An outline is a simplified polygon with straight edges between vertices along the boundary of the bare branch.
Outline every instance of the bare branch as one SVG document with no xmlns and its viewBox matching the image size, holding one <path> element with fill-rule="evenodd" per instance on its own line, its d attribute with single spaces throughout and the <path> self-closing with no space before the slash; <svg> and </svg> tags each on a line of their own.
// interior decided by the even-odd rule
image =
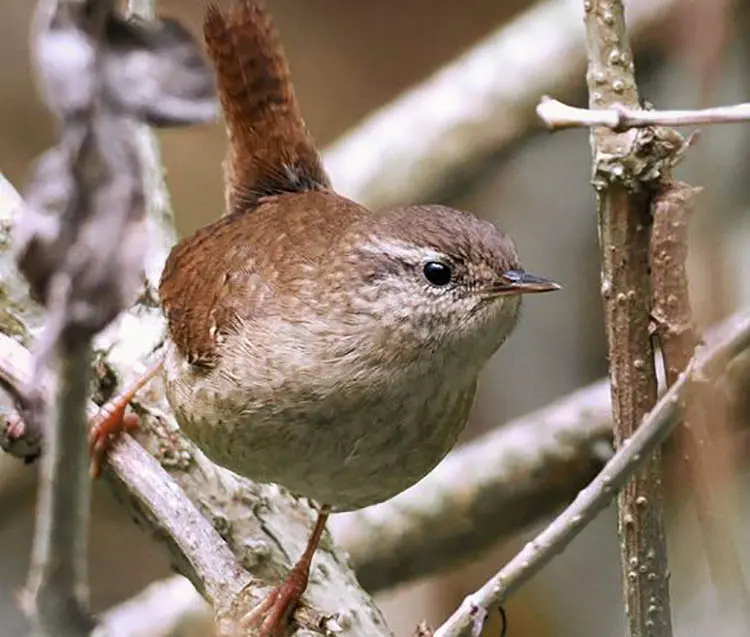
<svg viewBox="0 0 750 637">
<path fill-rule="evenodd" d="M 16 229 L 19 266 L 37 298 L 43 301 L 47 310 L 45 329 L 35 349 L 33 376 L 24 384 L 24 421 L 38 438 L 44 430 L 47 448 L 42 461 L 37 520 L 27 588 L 20 600 L 38 635 L 88 636 L 95 623 L 88 610 L 87 550 L 90 507 L 86 410 L 92 337 L 123 309 L 138 285 L 138 271 L 145 249 L 139 231 L 144 213 L 138 203 L 140 192 L 133 182 L 139 167 L 130 160 L 124 129 L 104 112 L 94 115 L 97 78 L 95 50 L 102 45 L 109 6 L 102 2 L 86 12 L 82 3 L 39 2 L 34 32 L 38 67 L 47 102 L 63 122 L 61 147 L 48 152 L 38 164 L 28 191 L 28 207 L 24 209 Z M 48 407 L 49 392 L 41 384 L 42 375 L 55 354 L 60 358 L 54 410 Z M 97 208 L 106 205 L 109 218 L 97 214 Z M 98 249 L 91 245 L 91 231 L 100 243 Z M 51 203 L 56 213 L 49 214 Z"/>
<path fill-rule="evenodd" d="M 42 461 L 37 520 L 27 589 L 21 597 L 21 606 L 42 635 L 87 636 L 95 624 L 88 612 L 88 562 L 87 557 L 90 501 L 89 460 L 87 444 L 85 406 L 90 366 L 90 347 L 84 344 L 62 350 L 55 408 L 52 423 L 45 441 L 47 451 Z"/>
<path fill-rule="evenodd" d="M 211 76 L 190 36 L 175 24 L 125 21 L 116 13 L 112 0 L 39 0 L 32 36 L 38 86 L 46 103 L 60 122 L 61 142 L 37 162 L 13 233 L 18 266 L 30 285 L 32 295 L 43 303 L 47 312 L 43 330 L 36 344 L 31 373 L 14 386 L 26 430 L 12 433 L 41 443 L 43 431 L 46 450 L 42 461 L 37 520 L 29 579 L 21 604 L 39 635 L 88 636 L 95 623 L 88 610 L 87 560 L 90 490 L 86 408 L 93 338 L 135 300 L 143 281 L 143 262 L 147 247 L 141 167 L 133 145 L 133 123 L 139 120 L 166 125 L 193 123 L 216 111 Z M 47 368 L 58 357 L 57 381 L 49 385 Z"/>
<path fill-rule="evenodd" d="M 104 477 L 132 514 L 166 545 L 172 560 L 212 604 L 221 634 L 236 634 L 236 618 L 263 599 L 268 589 L 263 582 L 276 583 L 289 567 L 289 555 L 298 555 L 308 536 L 312 509 L 271 486 L 255 485 L 213 465 L 180 432 L 170 415 L 162 393 L 141 407 L 142 429 L 138 437 L 143 447 L 125 435 L 117 444 L 109 458 Z M 343 557 L 334 552 L 326 537 L 317 556 L 311 584 L 302 607 L 296 613 L 297 626 L 307 634 L 318 634 L 334 628 L 341 634 L 388 635 L 388 630 L 379 612 L 367 595 L 359 588 Z M 109 359 L 119 365 L 118 371 L 134 375 L 140 362 L 164 329 L 160 311 L 148 303 L 133 309 L 111 325 L 99 342 L 113 346 Z M 121 36 L 131 28 L 141 30 L 139 39 L 159 50 L 159 46 L 175 47 L 175 60 L 185 59 L 184 34 L 168 22 L 154 27 L 138 21 L 116 24 L 115 31 Z M 30 376 L 30 358 L 26 350 L 9 338 L 2 338 L 0 348 L 4 375 L 18 386 L 25 386 Z M 154 278 L 161 267 L 159 253 L 166 254 L 171 236 L 168 205 L 157 205 L 150 210 L 156 215 L 156 248 Z M 135 109 L 145 117 L 165 117 L 166 110 L 132 95 L 121 101 L 122 86 L 104 87 L 113 89 L 107 98 Z M 152 83 L 172 91 L 167 105 L 175 110 L 174 124 L 192 110 L 175 95 L 177 72 L 167 80 Z M 17 438 L 11 450 L 26 456 L 44 441 L 23 439 L 28 433 L 11 426 Z M 124 60 L 108 59 L 121 80 L 132 79 L 126 71 L 128 49 L 119 48 Z M 137 146 L 133 156 L 157 161 L 154 145 Z M 170 70 L 162 62 L 152 66 L 157 74 Z M 45 370 L 41 372 L 42 385 L 47 386 L 51 380 Z M 147 180 L 147 187 L 161 188 L 163 184 Z M 68 92 L 62 103 L 77 103 Z M 141 139 L 135 134 L 127 140 L 139 145 Z M 29 306 L 28 298 L 18 299 L 19 305 Z M 188 83 L 194 89 L 202 83 Z M 137 188 L 143 180 L 134 179 Z M 246 567 L 258 577 L 251 577 Z"/>
<path fill-rule="evenodd" d="M 715 387 L 705 383 L 695 387 L 688 399 L 683 425 L 675 431 L 675 441 L 685 472 L 701 529 L 711 578 L 721 607 L 733 613 L 740 610 L 744 618 L 746 627 L 750 631 L 750 602 L 733 536 L 727 503 L 721 493 L 730 486 L 726 442 L 722 450 L 720 440 L 729 420 L 728 407 Z M 678 182 L 668 182 L 657 192 L 653 202 L 653 228 L 651 244 L 652 285 L 654 331 L 660 342 L 668 386 L 673 384 L 687 367 L 693 352 L 701 339 L 693 320 L 687 276 L 688 235 L 689 221 L 693 212 L 695 195 L 701 190 Z"/>
<path fill-rule="evenodd" d="M 633 128 L 640 128 L 654 126 L 689 126 L 743 122 L 750 120 L 750 103 L 696 110 L 643 110 L 616 103 L 605 109 L 589 109 L 573 107 L 551 98 L 544 96 L 536 107 L 536 112 L 548 129 L 553 130 L 576 127 L 607 127 L 618 133 Z"/>
<path fill-rule="evenodd" d="M 183 435 L 169 413 L 163 395 L 152 390 L 150 398 L 139 407 L 143 427 L 137 442 L 128 436 L 122 436 L 110 453 L 103 477 L 132 515 L 166 546 L 173 564 L 211 603 L 221 629 L 231 636 L 235 618 L 262 600 L 268 589 L 263 583 L 279 579 L 289 566 L 289 556 L 298 554 L 305 542 L 315 512 L 310 506 L 294 499 L 274 485 L 256 485 L 213 464 Z M 306 605 L 296 612 L 297 623 L 303 630 L 321 633 L 330 621 L 344 626 L 341 634 L 389 635 L 381 615 L 370 599 L 358 586 L 343 557 L 335 552 L 330 541 L 324 541 L 317 557 Z M 24 382 L 31 373 L 31 359 L 27 350 L 7 336 L 0 334 L 0 370 L 16 382 Z M 95 415 L 99 408 L 89 402 L 89 415 Z M 258 579 L 252 578 L 245 569 L 251 571 Z"/>
<path fill-rule="evenodd" d="M 536 129 L 538 125 L 533 109 L 539 95 L 566 91 L 579 82 L 586 62 L 580 8 L 567 0 L 546 0 L 539 2 L 429 78 L 380 109 L 327 149 L 323 159 L 338 192 L 375 208 L 420 200 L 464 174 L 485 157 Z M 641 37 L 667 17 L 681 0 L 630 0 L 628 5 L 632 37 Z"/>
<path fill-rule="evenodd" d="M 435 633 L 435 637 L 467 637 L 473 633 L 473 618 L 477 613 L 477 609 L 487 611 L 501 603 L 562 551 L 613 498 L 631 476 L 650 459 L 652 452 L 659 447 L 679 422 L 687 399 L 695 385 L 710 379 L 715 382 L 734 358 L 750 349 L 750 315 L 738 314 L 729 318 L 716 332 L 716 340 L 699 349 L 688 369 L 659 401 L 626 443 L 622 445 L 600 473 L 550 525 L 522 549 L 508 564 L 477 591 L 466 598 L 461 606 Z"/>
<path fill-rule="evenodd" d="M 601 293 L 603 299 L 612 395 L 615 447 L 621 446 L 633 436 L 644 417 L 655 405 L 657 393 L 657 382 L 650 330 L 650 272 L 651 186 L 670 168 L 681 145 L 666 137 L 668 129 L 647 129 L 617 134 L 605 128 L 592 129 L 593 183 L 595 189 L 601 253 Z M 660 452 L 657 448 L 618 496 L 618 515 L 622 577 L 630 637 L 671 637 L 672 631 L 666 540 L 664 523 Z M 638 107 L 638 97 L 632 53 L 626 32 L 622 0 L 584 0 L 584 10 L 589 63 L 587 73 L 590 108 L 608 108 L 617 103 Z"/>
</svg>

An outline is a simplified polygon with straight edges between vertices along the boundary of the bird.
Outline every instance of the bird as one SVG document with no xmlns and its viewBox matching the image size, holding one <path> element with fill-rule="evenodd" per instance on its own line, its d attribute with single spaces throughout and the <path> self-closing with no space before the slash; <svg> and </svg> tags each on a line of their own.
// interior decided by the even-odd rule
<svg viewBox="0 0 750 637">
<path fill-rule="evenodd" d="M 213 65 L 228 138 L 224 214 L 175 245 L 166 262 L 158 289 L 168 328 L 164 358 L 122 394 L 117 407 L 107 410 L 92 431 L 94 459 L 100 458 L 129 398 L 161 369 L 168 401 L 182 430 L 216 463 L 257 482 L 274 483 L 320 504 L 317 521 L 304 552 L 282 584 L 244 618 L 243 625 L 263 637 L 282 635 L 306 587 L 312 560 L 330 512 L 358 509 L 386 500 L 421 480 L 451 450 L 469 418 L 480 371 L 516 327 L 523 295 L 560 289 L 557 283 L 523 270 L 513 240 L 492 224 L 466 212 L 440 205 L 404 205 L 376 212 L 336 192 L 301 114 L 283 49 L 269 12 L 258 0 L 234 0 L 227 10 L 209 4 L 204 21 L 205 42 Z"/>
</svg>

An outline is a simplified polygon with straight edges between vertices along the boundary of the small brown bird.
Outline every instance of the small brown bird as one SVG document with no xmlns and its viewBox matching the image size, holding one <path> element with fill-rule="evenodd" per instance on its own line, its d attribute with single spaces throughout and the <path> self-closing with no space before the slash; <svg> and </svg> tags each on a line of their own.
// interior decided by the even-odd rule
<svg viewBox="0 0 750 637">
<path fill-rule="evenodd" d="M 303 122 L 291 84 L 287 64 L 269 15 L 253 0 L 236 1 L 226 13 L 211 5 L 204 21 L 205 40 L 214 65 L 229 138 L 229 150 L 225 164 L 227 214 L 181 242 L 171 251 L 161 280 L 160 294 L 168 325 L 168 345 L 163 366 L 168 398 L 181 427 L 215 462 L 256 481 L 278 483 L 323 505 L 308 547 L 287 581 L 246 619 L 260 635 L 277 635 L 306 587 L 310 563 L 330 511 L 360 508 L 389 498 L 420 480 L 449 452 L 466 423 L 473 402 L 478 374 L 516 325 L 522 294 L 558 289 L 559 285 L 523 271 L 511 240 L 491 225 L 469 214 L 441 206 L 407 206 L 375 213 L 335 192 Z"/>
</svg>

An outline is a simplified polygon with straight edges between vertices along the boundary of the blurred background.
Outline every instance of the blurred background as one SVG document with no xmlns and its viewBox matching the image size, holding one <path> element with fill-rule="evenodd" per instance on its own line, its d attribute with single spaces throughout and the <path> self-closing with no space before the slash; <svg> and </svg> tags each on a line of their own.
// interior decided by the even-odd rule
<svg viewBox="0 0 750 637">
<path fill-rule="evenodd" d="M 588 133 L 578 130 L 549 135 L 536 124 L 519 124 L 514 143 L 493 149 L 454 180 L 424 197 L 471 211 L 498 224 L 515 238 L 526 267 L 563 283 L 563 292 L 529 300 L 520 328 L 487 370 L 467 439 L 531 410 L 606 374 L 596 227 L 590 176 Z M 322 149 L 367 116 L 498 28 L 519 18 L 535 4 L 526 0 L 426 0 L 363 2 L 336 0 L 268 0 L 286 48 L 306 122 Z M 730 0 L 672 0 L 671 10 L 636 38 L 636 64 L 642 96 L 659 107 L 674 108 L 746 101 L 750 92 L 750 45 L 746 7 Z M 707 128 L 677 176 L 705 188 L 692 226 L 691 253 L 692 298 L 700 324 L 709 325 L 750 300 L 750 233 L 747 124 Z M 598 637 L 624 634 L 615 515 L 612 508 L 603 514 L 557 560 L 507 603 L 511 635 Z M 53 124 L 36 97 L 31 76 L 27 38 L 32 1 L 4 0 L 0 5 L 0 168 L 18 188 L 24 183 L 31 161 L 54 141 Z M 161 549 L 135 527 L 101 487 L 97 487 L 90 567 L 93 605 L 101 610 L 129 596 L 149 582 L 170 573 Z M 183 235 L 221 213 L 223 204 L 220 164 L 224 153 L 224 127 L 216 125 L 162 133 L 163 154 L 179 230 Z M 714 615 L 694 514 L 678 482 L 670 479 L 672 462 L 666 461 L 671 581 L 678 635 L 728 634 Z M 35 469 L 0 455 L 0 635 L 24 635 L 24 622 L 15 607 L 14 593 L 25 580 L 33 526 Z M 408 585 L 378 596 L 396 634 L 410 634 L 419 619 L 438 625 L 462 598 L 501 566 L 524 543 L 525 535 L 505 542 L 459 571 Z M 204 4 L 203 0 L 159 0 L 159 13 L 177 16 L 198 35 Z M 565 59 L 549 59 L 549 64 L 575 79 L 565 93 L 580 105 L 586 101 L 583 71 L 572 75 Z M 737 545 L 750 546 L 744 509 L 736 507 Z M 738 468 L 747 455 L 743 432 L 736 433 Z M 744 474 L 737 468 L 738 491 L 747 502 Z M 497 620 L 485 633 L 497 635 Z M 580 0 L 559 0 L 580 8 Z"/>
</svg>

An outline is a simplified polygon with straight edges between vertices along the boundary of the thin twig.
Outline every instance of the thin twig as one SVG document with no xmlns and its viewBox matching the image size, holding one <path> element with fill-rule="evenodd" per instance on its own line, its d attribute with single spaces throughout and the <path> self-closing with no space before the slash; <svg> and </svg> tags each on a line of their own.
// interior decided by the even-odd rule
<svg viewBox="0 0 750 637">
<path fill-rule="evenodd" d="M 606 109 L 588 109 L 569 106 L 557 100 L 544 96 L 536 107 L 537 114 L 550 131 L 576 127 L 606 127 L 618 133 L 629 129 L 656 126 L 693 126 L 745 122 L 750 120 L 750 102 L 735 105 L 695 110 L 645 110 L 619 103 L 614 103 Z"/>
<path fill-rule="evenodd" d="M 702 533 L 710 572 L 720 606 L 726 611 L 740 611 L 750 633 L 750 602 L 733 536 L 726 499 L 720 493 L 731 484 L 717 437 L 726 426 L 728 410 L 716 388 L 706 383 L 695 387 L 688 399 L 683 425 L 675 431 L 675 443 L 684 466 Z M 653 310 L 654 331 L 660 342 L 668 385 L 672 385 L 687 367 L 695 348 L 701 340 L 693 320 L 686 267 L 689 222 L 694 208 L 694 198 L 700 190 L 678 182 L 669 182 L 657 193 L 653 202 L 653 227 L 651 247 Z"/>
<path fill-rule="evenodd" d="M 605 128 L 592 129 L 593 179 L 595 189 L 601 253 L 601 291 L 603 299 L 612 395 L 615 447 L 620 447 L 635 434 L 640 423 L 656 402 L 657 382 L 650 330 L 650 277 L 649 250 L 651 219 L 649 181 L 663 174 L 664 170 L 638 172 L 637 157 L 646 162 L 665 161 L 653 151 L 655 133 L 648 131 L 645 138 L 637 130 L 617 134 Z M 658 448 L 619 494 L 618 505 L 621 562 L 626 613 L 631 637 L 671 637 L 672 629 L 667 550 L 664 523 L 660 454 Z M 589 63 L 587 76 L 590 108 L 611 108 L 616 102 L 637 108 L 638 98 L 632 53 L 626 31 L 622 0 L 584 0 L 585 23 Z"/>
<path fill-rule="evenodd" d="M 487 611 L 500 604 L 562 551 L 613 498 L 616 493 L 637 470 L 650 460 L 651 453 L 659 447 L 680 420 L 687 399 L 695 384 L 705 383 L 707 378 L 715 380 L 735 357 L 750 349 L 750 315 L 746 312 L 731 317 L 716 331 L 716 340 L 699 349 L 688 369 L 660 400 L 625 444 L 621 446 L 602 471 L 550 525 L 520 551 L 508 564 L 477 591 L 466 598 L 461 606 L 435 633 L 435 637 L 465 637 L 472 634 L 472 618 L 477 614 L 477 609 Z"/>
</svg>

